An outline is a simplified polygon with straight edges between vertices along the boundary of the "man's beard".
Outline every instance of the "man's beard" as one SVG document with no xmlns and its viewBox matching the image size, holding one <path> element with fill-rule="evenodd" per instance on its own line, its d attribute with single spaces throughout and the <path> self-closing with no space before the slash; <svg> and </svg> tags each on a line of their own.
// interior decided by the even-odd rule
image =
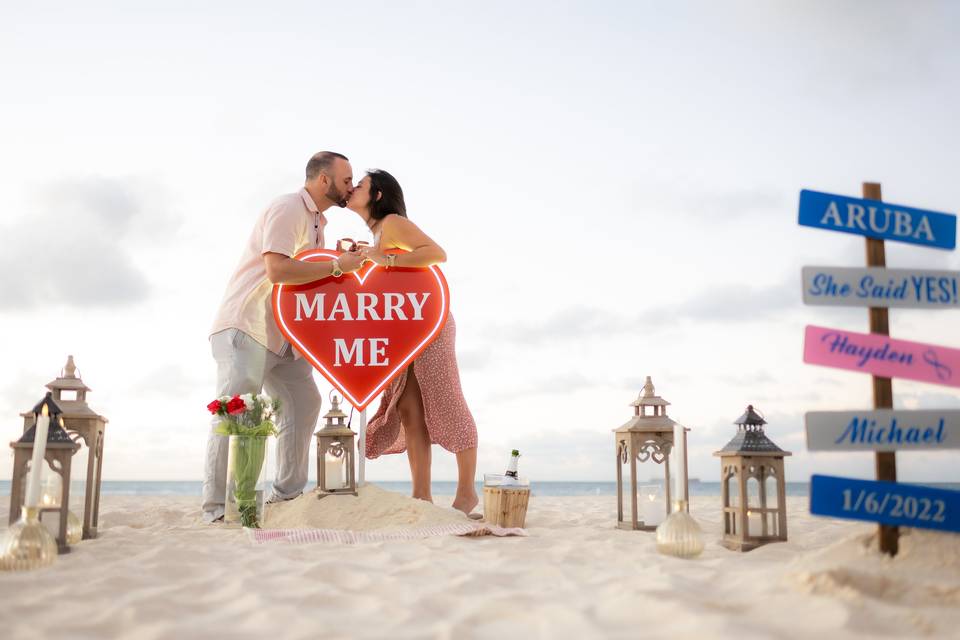
<svg viewBox="0 0 960 640">
<path fill-rule="evenodd" d="M 325 195 L 326 198 L 336 203 L 339 207 L 344 208 L 346 205 L 348 199 L 345 194 L 341 193 L 335 184 L 331 184 Z"/>
</svg>

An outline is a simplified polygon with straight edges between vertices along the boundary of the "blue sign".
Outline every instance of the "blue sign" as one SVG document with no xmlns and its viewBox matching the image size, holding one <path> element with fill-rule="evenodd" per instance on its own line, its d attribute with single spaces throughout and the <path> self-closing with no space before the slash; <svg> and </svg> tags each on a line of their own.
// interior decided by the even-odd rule
<svg viewBox="0 0 960 640">
<path fill-rule="evenodd" d="M 807 190 L 801 190 L 798 221 L 800 225 L 860 235 L 880 239 L 891 240 L 937 248 L 952 249 L 956 248 L 956 216 L 952 214 L 922 210 L 880 201 L 855 198 Z"/>
<path fill-rule="evenodd" d="M 960 492 L 943 489 L 890 482 L 872 481 L 817 475 L 811 477 L 810 510 L 812 514 L 831 517 L 869 521 L 895 526 L 903 526 L 960 532 Z"/>
</svg>

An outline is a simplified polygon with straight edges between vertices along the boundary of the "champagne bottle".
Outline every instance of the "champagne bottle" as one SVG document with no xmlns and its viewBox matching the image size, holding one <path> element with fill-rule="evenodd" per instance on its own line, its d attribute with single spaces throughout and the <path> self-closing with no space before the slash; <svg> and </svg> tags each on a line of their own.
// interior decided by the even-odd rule
<svg viewBox="0 0 960 640">
<path fill-rule="evenodd" d="M 516 485 L 518 476 L 517 470 L 518 466 L 518 459 L 520 455 L 518 450 L 514 449 L 511 453 L 511 457 L 508 463 L 507 469 L 504 475 L 504 480 L 503 484 L 508 485 Z"/>
</svg>

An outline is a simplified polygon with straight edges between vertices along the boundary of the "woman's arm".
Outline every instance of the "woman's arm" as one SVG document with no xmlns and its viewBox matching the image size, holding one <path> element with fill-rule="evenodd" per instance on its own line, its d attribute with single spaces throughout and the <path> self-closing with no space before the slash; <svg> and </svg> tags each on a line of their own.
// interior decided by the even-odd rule
<svg viewBox="0 0 960 640">
<path fill-rule="evenodd" d="M 394 266 L 405 267 L 426 267 L 431 265 L 445 262 L 447 258 L 444 250 L 409 219 L 396 215 L 390 215 L 382 220 L 381 236 L 379 250 L 372 248 L 360 251 L 365 251 L 364 256 L 381 265 L 388 264 L 386 256 L 383 251 L 393 248 L 403 249 L 409 253 L 396 255 Z"/>
</svg>

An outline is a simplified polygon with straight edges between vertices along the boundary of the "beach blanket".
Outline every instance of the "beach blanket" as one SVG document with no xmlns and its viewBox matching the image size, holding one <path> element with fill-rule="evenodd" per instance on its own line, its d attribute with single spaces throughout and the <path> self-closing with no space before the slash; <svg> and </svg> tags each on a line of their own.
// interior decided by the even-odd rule
<svg viewBox="0 0 960 640">
<path fill-rule="evenodd" d="M 517 536 L 523 537 L 528 535 L 524 528 L 507 528 L 481 523 L 461 523 L 405 530 L 401 529 L 357 531 L 329 529 L 246 529 L 250 540 L 256 544 L 275 543 L 304 544 L 322 542 L 331 542 L 343 544 L 350 544 L 419 539 L 447 535 L 476 537 L 489 535 L 498 537 Z"/>
</svg>

